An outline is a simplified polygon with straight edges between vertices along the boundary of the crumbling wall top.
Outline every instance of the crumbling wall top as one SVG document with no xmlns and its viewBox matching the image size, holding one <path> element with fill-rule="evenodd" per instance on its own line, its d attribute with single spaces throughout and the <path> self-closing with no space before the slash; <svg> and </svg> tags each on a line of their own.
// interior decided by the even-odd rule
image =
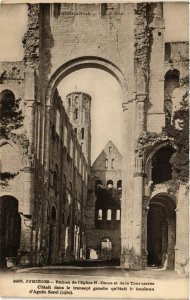
<svg viewBox="0 0 190 300">
<path fill-rule="evenodd" d="M 39 41 L 40 37 L 39 28 L 39 4 L 28 4 L 28 19 L 27 30 L 24 36 L 23 41 L 23 45 L 25 49 L 24 55 L 24 59 L 25 65 L 32 68 L 36 68 L 38 66 L 39 60 Z"/>
</svg>

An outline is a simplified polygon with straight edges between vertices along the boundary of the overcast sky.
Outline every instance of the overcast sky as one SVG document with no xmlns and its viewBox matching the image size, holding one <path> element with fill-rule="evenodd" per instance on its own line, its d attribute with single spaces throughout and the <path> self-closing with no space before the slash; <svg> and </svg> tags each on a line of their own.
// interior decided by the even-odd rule
<svg viewBox="0 0 190 300">
<path fill-rule="evenodd" d="M 121 123 L 120 121 L 122 116 L 121 101 L 121 89 L 117 81 L 109 74 L 104 71 L 96 69 L 88 69 L 74 72 L 66 77 L 59 86 L 59 91 L 63 98 L 70 92 L 77 90 L 89 93 L 92 97 L 92 162 L 94 161 L 99 153 L 104 147 L 108 140 L 112 140 L 121 152 Z M 27 18 L 27 6 L 24 4 L 18 4 L 14 5 L 0 5 L 0 38 L 1 44 L 0 57 L 0 61 L 13 61 L 22 60 L 23 56 L 22 38 L 26 30 Z M 188 40 L 188 3 L 164 3 L 165 33 L 165 41 L 179 41 Z"/>
</svg>

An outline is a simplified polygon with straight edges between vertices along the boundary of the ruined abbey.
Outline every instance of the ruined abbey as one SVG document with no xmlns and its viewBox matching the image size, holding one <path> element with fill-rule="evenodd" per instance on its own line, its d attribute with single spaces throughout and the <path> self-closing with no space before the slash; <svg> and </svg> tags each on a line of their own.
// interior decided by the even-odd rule
<svg viewBox="0 0 190 300">
<path fill-rule="evenodd" d="M 165 27 L 163 13 L 163 3 L 71 4 L 67 3 L 43 4 L 29 4 L 27 30 L 23 38 L 24 56 L 22 61 L 0 62 L 0 84 L 1 108 L 8 99 L 10 104 L 17 100 L 23 115 L 23 125 L 9 132 L 8 136 L 0 138 L 1 160 L 1 173 L 13 175 L 0 186 L 0 264 L 4 265 L 7 257 L 14 257 L 20 265 L 52 265 L 68 263 L 80 260 L 116 260 L 124 269 L 141 270 L 150 265 L 161 266 L 178 271 L 187 268 L 189 247 L 188 234 L 188 196 L 186 185 L 181 182 L 174 184 L 170 161 L 177 148 L 175 142 L 164 129 L 172 120 L 175 110 L 179 109 L 182 98 L 188 88 L 188 84 L 184 80 L 188 75 L 188 42 L 184 41 L 165 43 Z M 110 141 L 102 146 L 103 150 L 91 166 L 91 96 L 80 89 L 69 94 L 63 101 L 57 88 L 59 83 L 71 73 L 84 68 L 94 68 L 108 72 L 118 81 L 122 90 L 121 104 L 123 117 L 122 124 L 123 150 L 122 154 L 118 151 L 117 146 Z"/>
</svg>

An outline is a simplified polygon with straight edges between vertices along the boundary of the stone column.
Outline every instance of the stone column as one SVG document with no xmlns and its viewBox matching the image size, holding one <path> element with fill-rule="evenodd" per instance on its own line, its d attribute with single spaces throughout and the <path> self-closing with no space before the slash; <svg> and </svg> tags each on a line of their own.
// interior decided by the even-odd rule
<svg viewBox="0 0 190 300">
<path fill-rule="evenodd" d="M 31 263 L 32 261 L 31 251 L 32 247 L 32 218 L 20 213 L 21 221 L 21 228 L 20 243 L 20 247 L 18 251 L 19 253 L 19 263 L 22 265 L 27 265 Z"/>
<path fill-rule="evenodd" d="M 135 161 L 135 168 L 136 172 L 134 174 L 134 188 L 133 209 L 133 249 L 132 258 L 133 262 L 132 267 L 134 269 L 141 269 L 142 261 L 142 207 L 143 203 L 142 203 L 144 191 L 144 182 L 143 163 L 143 159 L 142 157 L 138 157 Z"/>
<path fill-rule="evenodd" d="M 174 269 L 175 255 L 174 249 L 175 247 L 175 221 L 174 216 L 168 218 L 168 251 L 167 249 L 168 261 L 167 268 L 170 269 Z"/>
<path fill-rule="evenodd" d="M 35 144 L 35 103 L 36 99 L 35 84 L 35 70 L 29 67 L 26 67 L 25 72 L 25 89 L 24 93 L 25 103 L 25 111 L 24 126 L 26 130 L 26 137 L 28 141 L 28 147 L 26 155 L 26 164 L 22 171 L 23 171 L 23 190 L 24 200 L 22 206 L 20 210 L 22 212 L 21 217 L 21 242 L 20 253 L 27 251 L 28 253 L 32 250 L 31 246 L 32 240 L 33 213 L 34 205 L 34 166 Z M 31 264 L 31 252 L 28 256 L 28 260 Z M 24 263 L 21 256 L 21 264 Z"/>
<path fill-rule="evenodd" d="M 148 254 L 147 247 L 147 219 L 149 210 L 149 206 L 148 206 L 150 198 L 149 196 L 144 196 L 143 199 L 143 203 L 142 220 L 142 267 L 144 270 L 147 266 L 147 258 Z"/>
<path fill-rule="evenodd" d="M 128 159 L 130 154 L 128 141 L 129 139 L 129 133 L 128 128 L 129 116 L 128 103 L 123 103 L 123 114 L 124 114 L 123 118 L 124 122 L 123 126 L 126 130 L 123 130 L 123 140 L 125 144 L 123 144 L 123 150 L 124 152 L 122 166 L 123 164 L 122 173 L 122 191 L 121 212 L 121 264 L 123 268 L 129 269 L 130 267 L 130 253 L 129 253 L 131 248 L 130 243 L 132 240 L 130 234 L 131 236 L 131 230 L 129 230 L 130 226 L 131 211 L 130 208 L 130 187 L 129 180 L 130 168 L 129 159 Z"/>
<path fill-rule="evenodd" d="M 188 185 L 184 184 L 181 184 L 178 193 L 177 198 L 176 219 L 176 236 L 175 257 L 175 271 L 176 271 L 180 274 L 184 274 L 188 275 L 189 271 L 189 208 L 188 210 L 189 204 L 189 194 Z"/>
<path fill-rule="evenodd" d="M 25 125 L 24 123 L 27 133 L 27 137 L 29 141 L 29 145 L 28 152 L 29 156 L 32 155 L 34 155 L 34 150 L 35 130 L 35 83 L 35 75 L 34 70 L 30 68 L 26 68 L 25 73 L 25 121 L 24 119 Z"/>
<path fill-rule="evenodd" d="M 49 242 L 49 262 L 50 264 L 54 264 L 57 263 L 58 258 L 56 257 L 57 251 L 57 223 L 52 221 L 52 223 L 50 225 Z M 47 245 L 46 246 L 47 248 Z"/>
<path fill-rule="evenodd" d="M 43 170 L 43 187 L 41 203 L 39 209 L 38 223 L 41 228 L 40 242 L 39 243 L 41 244 L 40 248 L 43 253 L 47 253 L 47 249 L 46 248 L 48 244 L 48 238 L 47 233 L 48 225 L 47 215 L 48 205 L 49 195 L 48 191 L 49 179 L 49 157 L 50 137 L 50 133 L 51 127 L 50 129 L 51 110 L 51 106 L 46 106 L 45 109 L 45 117 L 44 119 L 42 129 L 43 127 L 43 134 L 42 138 L 44 142 L 42 157 L 43 161 L 42 162 L 44 167 Z"/>
<path fill-rule="evenodd" d="M 24 177 L 24 198 L 25 196 L 24 208 L 22 212 L 27 215 L 32 214 L 32 208 L 34 193 L 33 170 L 34 160 L 35 146 L 34 148 L 35 136 L 35 75 L 34 70 L 30 68 L 26 68 L 25 73 L 25 116 L 24 123 L 25 121 L 24 127 L 26 128 L 26 132 L 27 138 L 29 142 L 27 157 L 27 164 L 25 167 L 23 171 L 25 172 Z"/>
<path fill-rule="evenodd" d="M 168 241 L 168 226 L 166 221 L 163 221 L 162 226 L 162 266 L 164 266 L 166 258 L 167 249 Z"/>
<path fill-rule="evenodd" d="M 138 138 L 142 132 L 146 130 L 146 126 L 145 109 L 145 103 L 147 95 L 145 94 L 137 94 L 136 97 L 137 108 L 136 125 L 136 136 L 137 140 Z"/>
</svg>

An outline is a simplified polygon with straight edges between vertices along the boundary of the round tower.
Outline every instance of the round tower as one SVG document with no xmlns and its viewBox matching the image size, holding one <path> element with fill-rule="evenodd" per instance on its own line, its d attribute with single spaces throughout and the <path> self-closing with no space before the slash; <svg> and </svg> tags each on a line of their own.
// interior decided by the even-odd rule
<svg viewBox="0 0 190 300">
<path fill-rule="evenodd" d="M 81 92 L 72 92 L 66 96 L 66 109 L 71 123 L 72 123 L 75 133 L 82 148 L 82 150 L 85 156 L 88 163 L 90 164 L 91 158 L 91 96 L 85 93 Z"/>
</svg>

